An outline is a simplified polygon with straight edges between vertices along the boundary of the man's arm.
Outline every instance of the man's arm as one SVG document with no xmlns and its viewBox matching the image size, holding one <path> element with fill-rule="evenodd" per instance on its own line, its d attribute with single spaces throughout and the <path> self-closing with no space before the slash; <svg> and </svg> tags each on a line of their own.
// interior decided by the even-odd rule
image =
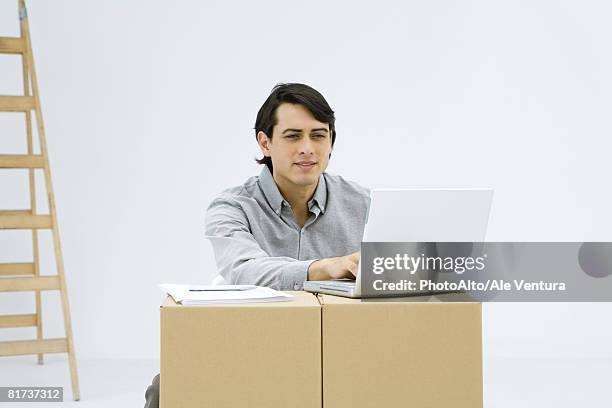
<svg viewBox="0 0 612 408">
<path fill-rule="evenodd" d="M 356 271 L 356 265 L 355 254 L 344 257 L 300 261 L 289 257 L 271 257 L 259 245 L 251 233 L 246 216 L 240 207 L 229 197 L 220 196 L 213 201 L 207 210 L 206 219 L 206 235 L 232 240 L 226 245 L 213 245 L 218 269 L 220 274 L 231 284 L 251 284 L 270 287 L 282 290 L 302 290 L 304 280 L 323 280 L 327 279 L 353 276 Z"/>
</svg>

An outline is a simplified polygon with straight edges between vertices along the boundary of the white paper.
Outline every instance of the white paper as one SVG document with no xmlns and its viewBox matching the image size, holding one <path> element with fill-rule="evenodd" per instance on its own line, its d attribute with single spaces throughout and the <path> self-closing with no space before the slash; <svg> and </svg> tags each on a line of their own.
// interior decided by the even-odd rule
<svg viewBox="0 0 612 408">
<path fill-rule="evenodd" d="M 178 303 L 186 305 L 190 305 L 240 303 L 263 302 L 290 301 L 293 296 L 289 294 L 266 287 L 251 285 L 195 285 L 173 284 L 159 284 L 160 289 L 171 296 Z"/>
</svg>

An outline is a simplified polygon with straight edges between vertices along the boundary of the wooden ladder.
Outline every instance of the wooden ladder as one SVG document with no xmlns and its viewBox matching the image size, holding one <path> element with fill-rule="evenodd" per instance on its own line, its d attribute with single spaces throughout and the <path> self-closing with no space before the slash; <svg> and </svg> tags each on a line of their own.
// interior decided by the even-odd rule
<svg viewBox="0 0 612 408">
<path fill-rule="evenodd" d="M 24 0 L 18 0 L 20 27 L 20 37 L 0 37 L 0 54 L 15 54 L 21 56 L 22 65 L 24 96 L 0 96 L 0 112 L 24 112 L 27 135 L 27 154 L 19 155 L 0 155 L 0 169 L 27 169 L 29 177 L 30 208 L 23 210 L 0 210 L 0 230 L 32 230 L 33 262 L 23 263 L 0 263 L 0 292 L 35 291 L 36 314 L 0 315 L 0 328 L 19 327 L 37 327 L 37 340 L 7 341 L 0 342 L 0 356 L 38 355 L 38 364 L 43 364 L 43 355 L 47 353 L 68 353 L 73 396 L 74 400 L 79 400 L 80 396 L 68 298 L 50 169 L 38 88 L 31 43 L 27 13 Z M 65 330 L 65 338 L 44 339 L 42 329 L 41 290 L 60 290 Z M 55 255 L 57 275 L 40 275 L 38 229 L 51 229 Z M 47 193 L 49 214 L 38 214 L 36 208 L 35 173 L 36 169 L 42 169 Z M 34 112 L 40 148 L 40 153 L 34 153 L 32 134 L 32 111 Z"/>
</svg>

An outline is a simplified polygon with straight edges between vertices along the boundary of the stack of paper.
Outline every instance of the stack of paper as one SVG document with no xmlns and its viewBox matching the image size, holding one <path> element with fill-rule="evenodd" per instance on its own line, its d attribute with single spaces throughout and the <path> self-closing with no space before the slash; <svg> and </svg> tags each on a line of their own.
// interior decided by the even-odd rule
<svg viewBox="0 0 612 408">
<path fill-rule="evenodd" d="M 193 285 L 171 284 L 160 284 L 159 286 L 163 291 L 171 296 L 178 303 L 186 305 L 194 305 L 215 304 L 238 303 L 265 302 L 288 301 L 292 299 L 292 295 L 269 288 L 252 285 Z"/>
</svg>

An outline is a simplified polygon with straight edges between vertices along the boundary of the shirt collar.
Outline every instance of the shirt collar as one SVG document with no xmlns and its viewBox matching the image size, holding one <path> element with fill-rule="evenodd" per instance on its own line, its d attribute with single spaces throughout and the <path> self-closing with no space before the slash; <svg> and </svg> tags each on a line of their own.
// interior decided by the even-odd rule
<svg viewBox="0 0 612 408">
<path fill-rule="evenodd" d="M 284 199 L 279 190 L 267 165 L 264 165 L 259 177 L 259 183 L 262 190 L 266 199 L 276 214 L 280 214 L 282 208 L 282 204 Z"/>
<path fill-rule="evenodd" d="M 315 204 L 322 213 L 324 213 L 326 204 L 327 196 L 327 191 L 325 178 L 322 173 L 319 178 L 318 184 L 315 192 L 312 199 L 308 203 L 309 210 L 316 212 L 313 207 Z"/>
<path fill-rule="evenodd" d="M 283 203 L 285 201 L 277 186 L 267 165 L 264 165 L 259 177 L 259 184 L 268 202 L 277 215 L 281 212 Z M 322 173 L 319 178 L 318 184 L 312 199 L 308 203 L 309 210 L 314 211 L 317 207 L 323 214 L 325 211 L 327 196 L 327 191 L 325 178 Z"/>
</svg>

